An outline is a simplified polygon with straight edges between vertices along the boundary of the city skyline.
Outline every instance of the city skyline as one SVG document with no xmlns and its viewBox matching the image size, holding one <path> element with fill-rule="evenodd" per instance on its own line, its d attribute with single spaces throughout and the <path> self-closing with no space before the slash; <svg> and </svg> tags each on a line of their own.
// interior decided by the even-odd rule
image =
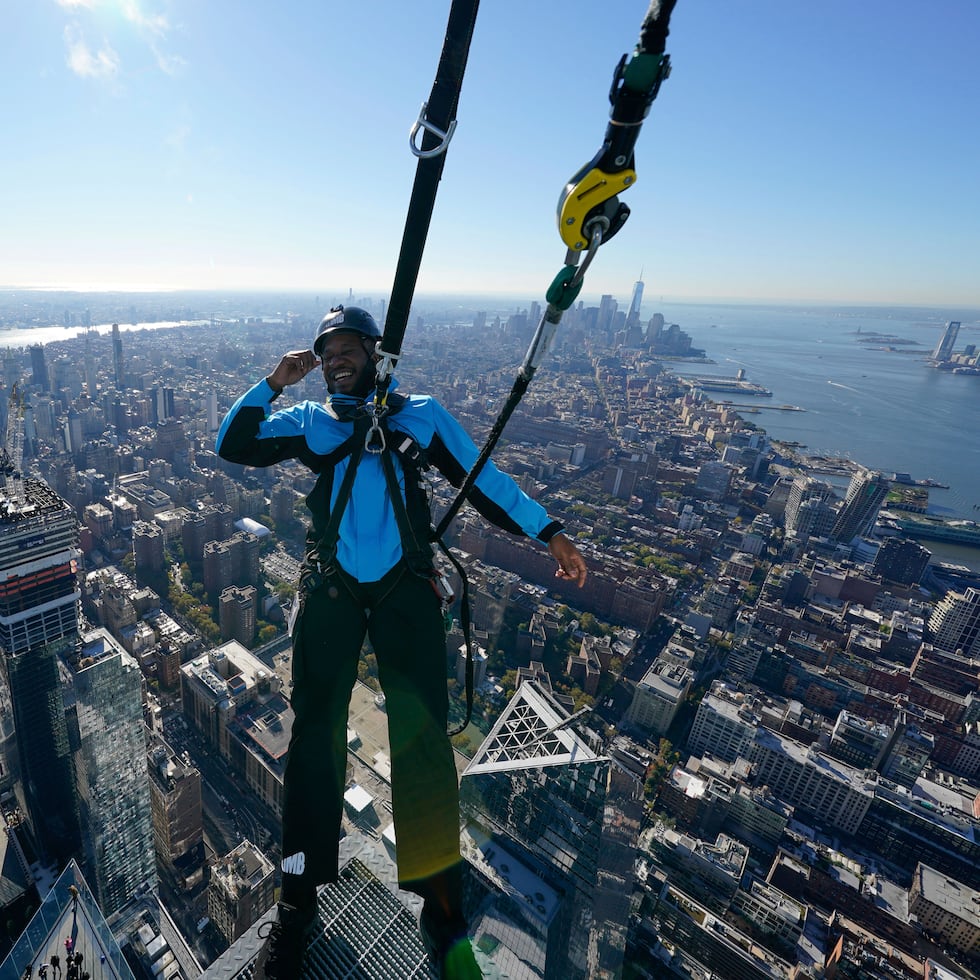
<svg viewBox="0 0 980 980">
<path fill-rule="evenodd" d="M 344 8 L 301 3 L 285 13 L 243 10 L 222 2 L 195 9 L 183 0 L 46 0 L 25 9 L 4 58 L 24 93 L 6 114 L 11 152 L 0 164 L 7 232 L 0 249 L 5 287 L 99 288 L 372 290 L 391 281 L 414 171 L 406 134 L 433 79 L 449 6 Z M 979 139 L 967 121 L 978 68 L 969 48 L 980 13 L 965 5 L 936 4 L 925 19 L 904 18 L 882 2 L 805 9 L 769 2 L 745 11 L 680 0 L 667 46 L 674 65 L 637 142 L 637 186 L 622 196 L 634 215 L 589 272 L 588 291 L 626 295 L 642 269 L 650 298 L 980 306 L 971 260 L 980 247 L 972 165 Z M 638 1 L 601 10 L 587 4 L 524 6 L 508 2 L 485 6 L 478 19 L 458 116 L 419 282 L 420 292 L 543 293 L 565 257 L 552 210 L 566 179 L 596 152 L 606 126 L 608 84 L 619 55 L 632 51 L 646 4 Z M 588 24 L 589 47 L 578 40 Z"/>
<path fill-rule="evenodd" d="M 479 961 L 560 977 L 697 961 L 720 976 L 791 977 L 834 961 L 857 962 L 860 943 L 886 943 L 921 975 L 926 955 L 967 959 L 980 943 L 977 793 L 980 770 L 974 661 L 980 572 L 930 562 L 930 550 L 898 536 L 860 537 L 893 482 L 891 506 L 943 507 L 943 485 L 838 466 L 775 438 L 764 409 L 883 442 L 875 383 L 906 394 L 940 455 L 957 456 L 975 486 L 959 423 L 980 391 L 974 378 L 929 365 L 941 319 L 825 318 L 756 309 L 733 349 L 725 337 L 739 321 L 702 319 L 632 338 L 626 306 L 610 298 L 598 308 L 572 307 L 544 370 L 496 451 L 496 462 L 545 500 L 590 556 L 586 587 L 562 586 L 544 549 L 518 537 L 492 534 L 465 512 L 451 542 L 468 576 L 479 661 L 472 730 L 460 738 L 468 931 Z M 295 467 L 240 472 L 217 461 L 212 421 L 312 323 L 307 312 L 266 319 L 241 315 L 131 333 L 121 328 L 8 347 L 2 361 L 12 421 L 23 404 L 25 478 L 19 439 L 7 440 L 4 647 L 6 724 L 0 754 L 38 770 L 41 726 L 67 723 L 74 781 L 89 817 L 83 842 L 119 831 L 103 862 L 81 860 L 22 933 L 20 917 L 8 917 L 9 956 L 0 959 L 0 978 L 14 980 L 61 948 L 69 880 L 80 892 L 80 952 L 94 965 L 101 945 L 180 976 L 232 977 L 248 970 L 265 927 L 290 725 L 291 653 L 282 618 L 305 544 L 297 507 L 315 480 Z M 402 390 L 426 388 L 477 434 L 508 383 L 536 319 L 521 309 L 498 320 L 418 317 Z M 309 976 L 334 977 L 336 956 L 376 963 L 364 926 L 398 930 L 382 953 L 420 964 L 423 954 L 411 910 L 399 903 L 379 864 L 350 865 L 317 899 L 323 918 L 306 955 Z M 369 664 L 351 705 L 346 843 L 363 830 L 389 858 L 394 853 L 386 706 Z M 737 406 L 697 395 L 656 362 L 696 343 L 709 348 L 726 374 L 743 364 L 760 380 L 777 364 L 801 406 L 780 405 L 781 393 Z M 12 848 L 36 818 L 18 793 L 4 794 Z M 64 860 L 20 884 L 23 909 L 33 910 Z M 220 607 L 246 587 L 256 615 L 242 633 Z M 807 362 L 818 402 L 840 406 L 842 424 L 820 414 L 796 365 Z M 888 425 L 902 433 L 902 460 L 914 449 L 912 427 L 887 403 Z M 105 915 L 131 894 L 105 929 L 88 902 L 90 887 Z M 53 616 L 78 634 L 50 644 Z M 159 870 L 126 857 L 156 847 Z M 321 378 L 284 395 L 321 397 Z M 154 731 L 148 764 L 139 744 L 144 722 Z M 460 718 L 465 684 L 458 672 L 451 699 Z M 841 945 L 840 914 L 862 931 Z M 22 775 L 4 764 L 5 791 Z M 446 645 L 458 651 L 463 635 L 454 627 Z"/>
</svg>

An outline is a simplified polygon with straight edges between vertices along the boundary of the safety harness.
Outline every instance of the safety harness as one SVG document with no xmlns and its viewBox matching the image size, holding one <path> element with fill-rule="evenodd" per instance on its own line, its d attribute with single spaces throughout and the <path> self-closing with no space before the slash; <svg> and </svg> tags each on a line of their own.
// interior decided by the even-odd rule
<svg viewBox="0 0 980 980">
<path fill-rule="evenodd" d="M 337 570 L 336 560 L 341 522 L 352 492 L 359 464 L 365 453 L 378 454 L 402 545 L 404 563 L 413 574 L 430 579 L 434 576 L 433 554 L 430 538 L 432 532 L 430 507 L 422 473 L 429 468 L 423 450 L 410 434 L 390 428 L 387 417 L 400 411 L 408 399 L 399 394 L 391 394 L 387 416 L 377 420 L 364 409 L 353 416 L 353 433 L 337 448 L 322 458 L 318 479 L 308 498 L 311 511 L 330 514 L 321 533 L 312 527 L 308 535 L 307 550 L 301 581 L 305 592 L 310 593 Z M 329 500 L 336 466 L 345 458 L 349 461 L 332 507 Z M 398 456 L 405 475 L 405 492 L 403 497 L 391 456 Z"/>
</svg>

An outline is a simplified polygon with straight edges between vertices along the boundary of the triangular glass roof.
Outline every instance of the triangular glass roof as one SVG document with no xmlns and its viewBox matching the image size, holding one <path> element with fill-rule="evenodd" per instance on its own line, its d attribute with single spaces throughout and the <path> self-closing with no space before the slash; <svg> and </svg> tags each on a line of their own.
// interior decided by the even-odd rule
<svg viewBox="0 0 980 980">
<path fill-rule="evenodd" d="M 515 769 L 539 768 L 543 766 L 564 765 L 594 761 L 602 758 L 579 736 L 567 724 L 571 716 L 531 680 L 522 683 L 464 771 L 464 776 Z"/>
</svg>

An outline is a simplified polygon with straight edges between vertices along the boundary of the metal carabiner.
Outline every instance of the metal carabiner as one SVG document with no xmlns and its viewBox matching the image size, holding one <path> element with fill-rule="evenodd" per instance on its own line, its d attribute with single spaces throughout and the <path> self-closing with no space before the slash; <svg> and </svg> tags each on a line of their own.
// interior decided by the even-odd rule
<svg viewBox="0 0 980 980">
<path fill-rule="evenodd" d="M 432 158 L 446 151 L 454 133 L 457 123 L 455 119 L 450 122 L 448 130 L 444 131 L 425 118 L 428 102 L 423 102 L 418 118 L 411 128 L 410 133 L 410 150 L 417 158 L 424 159 Z M 416 142 L 417 133 L 421 130 L 431 133 L 440 139 L 440 144 L 429 150 L 424 150 L 419 147 Z"/>
<path fill-rule="evenodd" d="M 387 448 L 385 434 L 379 423 L 379 418 L 377 414 L 373 414 L 371 427 L 365 435 L 364 450 L 369 453 L 380 455 Z"/>
<path fill-rule="evenodd" d="M 571 279 L 568 284 L 568 288 L 576 288 L 583 282 L 585 274 L 602 244 L 603 233 L 609 226 L 609 220 L 602 217 L 598 217 L 589 222 L 590 239 L 584 260 Z M 580 253 L 569 250 L 569 257 L 574 256 L 577 262 Z"/>
</svg>

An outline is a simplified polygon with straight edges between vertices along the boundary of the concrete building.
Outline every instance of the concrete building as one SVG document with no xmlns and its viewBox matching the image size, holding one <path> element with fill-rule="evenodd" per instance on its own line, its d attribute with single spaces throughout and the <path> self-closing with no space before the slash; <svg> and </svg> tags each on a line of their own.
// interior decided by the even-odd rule
<svg viewBox="0 0 980 980">
<path fill-rule="evenodd" d="M 688 743 L 689 753 L 699 756 L 709 754 L 731 763 L 741 757 L 747 757 L 761 720 L 750 701 L 741 693 L 733 690 L 720 681 L 715 681 L 698 706 Z"/>
<path fill-rule="evenodd" d="M 162 528 L 154 522 L 138 521 L 133 525 L 133 539 L 135 566 L 137 570 L 159 573 L 165 570 L 166 564 L 165 537 Z"/>
<path fill-rule="evenodd" d="M 763 943 L 780 952 L 792 952 L 802 936 L 806 923 L 808 908 L 807 904 L 783 892 L 766 882 L 752 878 L 747 891 L 740 887 L 732 899 L 731 910 L 750 921 L 762 936 Z"/>
<path fill-rule="evenodd" d="M 872 564 L 873 572 L 888 581 L 906 585 L 916 585 L 921 579 L 931 558 L 931 552 L 914 540 L 895 536 L 884 539 Z"/>
<path fill-rule="evenodd" d="M 858 830 L 858 840 L 886 859 L 911 873 L 920 862 L 974 889 L 980 889 L 980 820 L 973 815 L 973 799 L 965 800 L 947 787 L 931 783 L 927 787 L 910 789 L 882 779 L 876 786 L 872 803 Z"/>
<path fill-rule="evenodd" d="M 212 866 L 208 894 L 208 913 L 212 922 L 230 946 L 247 931 L 274 904 L 274 866 L 256 846 L 244 839 L 238 846 Z"/>
<path fill-rule="evenodd" d="M 690 690 L 694 677 L 693 671 L 684 666 L 658 658 L 635 688 L 633 698 L 624 718 L 631 724 L 658 734 L 664 734 L 670 726 Z"/>
<path fill-rule="evenodd" d="M 932 356 L 932 360 L 938 363 L 943 363 L 949 361 L 952 357 L 961 324 L 959 321 L 949 321 L 946 324 L 941 338 L 933 352 Z"/>
<path fill-rule="evenodd" d="M 923 929 L 967 955 L 974 956 L 980 949 L 980 893 L 920 862 L 916 868 L 912 885 L 909 891 L 909 910 L 918 920 Z"/>
<path fill-rule="evenodd" d="M 252 647 L 255 637 L 257 610 L 257 590 L 252 586 L 241 587 L 228 586 L 219 595 L 219 622 L 222 640 L 226 641 L 235 640 L 247 647 Z"/>
<path fill-rule="evenodd" d="M 200 771 L 175 753 L 159 736 L 154 735 L 149 738 L 148 765 L 154 844 L 159 865 L 175 888 L 182 890 L 191 889 L 202 880 L 204 855 L 203 836 L 203 818 Z"/>
<path fill-rule="evenodd" d="M 859 769 L 877 769 L 883 760 L 895 731 L 887 725 L 869 720 L 845 711 L 841 711 L 832 731 L 827 751 L 828 755 Z"/>
<path fill-rule="evenodd" d="M 218 596 L 230 586 L 254 586 L 259 584 L 261 543 L 257 536 L 248 532 L 239 532 L 224 541 L 210 541 L 205 544 L 203 554 L 203 579 L 207 595 Z"/>
<path fill-rule="evenodd" d="M 836 519 L 836 513 L 831 505 L 834 498 L 833 488 L 828 484 L 806 475 L 798 475 L 792 481 L 786 502 L 784 518 L 786 535 L 805 540 L 811 536 L 824 536 L 830 533 Z"/>
<path fill-rule="evenodd" d="M 890 481 L 884 478 L 880 472 L 861 469 L 852 476 L 843 502 L 838 511 L 831 533 L 834 539 L 847 543 L 870 532 L 877 518 L 879 510 L 891 486 Z"/>
<path fill-rule="evenodd" d="M 870 807 L 874 796 L 875 781 L 863 773 L 814 749 L 760 727 L 750 748 L 748 758 L 754 767 L 754 779 L 757 785 L 766 785 L 778 797 L 801 811 L 817 815 L 821 823 L 852 834 L 857 831 Z"/>
<path fill-rule="evenodd" d="M 695 489 L 704 493 L 709 499 L 717 501 L 723 500 L 730 491 L 734 472 L 733 467 L 724 462 L 718 461 L 709 461 L 701 464 L 695 484 Z"/>
<path fill-rule="evenodd" d="M 216 504 L 203 507 L 185 517 L 181 531 L 183 548 L 187 562 L 194 568 L 200 568 L 203 558 L 205 544 L 210 541 L 224 541 L 233 535 L 234 513 L 226 504 Z"/>
<path fill-rule="evenodd" d="M 282 776 L 292 721 L 292 710 L 282 694 L 280 678 L 239 643 L 232 641 L 190 661 L 180 668 L 182 705 L 186 717 L 235 771 L 243 773 L 248 785 L 271 811 L 282 816 Z"/>
<path fill-rule="evenodd" d="M 677 886 L 721 913 L 727 908 L 739 887 L 739 883 L 746 870 L 749 852 L 745 845 L 721 833 L 712 843 L 672 829 L 659 822 L 651 830 L 644 832 L 640 845 L 641 852 L 648 854 L 651 858 Z"/>
</svg>

